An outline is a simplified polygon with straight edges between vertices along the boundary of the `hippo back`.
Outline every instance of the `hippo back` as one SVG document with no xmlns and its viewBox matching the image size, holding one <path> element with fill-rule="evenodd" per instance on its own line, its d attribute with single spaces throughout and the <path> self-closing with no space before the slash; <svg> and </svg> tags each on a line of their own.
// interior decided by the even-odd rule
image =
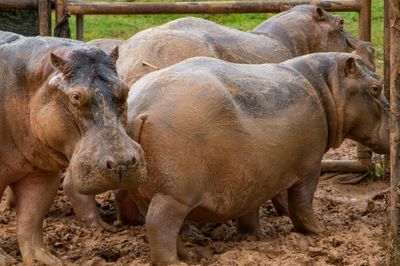
<svg viewBox="0 0 400 266">
<path fill-rule="evenodd" d="M 291 57 L 290 53 L 275 39 L 271 39 L 265 36 L 257 35 L 222 26 L 210 21 L 198 18 L 186 17 L 168 23 L 164 25 L 146 30 L 138 33 L 120 45 L 120 57 L 117 63 L 117 68 L 122 78 L 126 81 L 128 85 L 132 85 L 140 77 L 156 69 L 145 64 L 148 63 L 158 69 L 163 68 L 192 57 L 199 56 L 205 56 L 223 59 L 230 62 L 245 63 L 274 62 L 278 62 Z"/>
</svg>

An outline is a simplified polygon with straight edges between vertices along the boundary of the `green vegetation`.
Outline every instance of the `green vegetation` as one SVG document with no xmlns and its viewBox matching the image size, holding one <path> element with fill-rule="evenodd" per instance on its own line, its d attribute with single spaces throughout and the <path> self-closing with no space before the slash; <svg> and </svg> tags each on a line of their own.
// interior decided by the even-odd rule
<svg viewBox="0 0 400 266">
<path fill-rule="evenodd" d="M 85 17 L 84 21 L 85 27 L 84 37 L 86 41 L 99 38 L 107 38 L 126 39 L 139 31 L 155 26 L 160 25 L 172 20 L 185 16 L 186 15 L 93 15 Z M 191 16 L 201 17 L 215 22 L 224 25 L 240 29 L 246 31 L 250 30 L 274 14 L 222 14 L 220 15 L 193 15 Z M 376 61 L 378 68 L 378 72 L 382 75 L 383 47 L 383 1 L 379 0 L 372 0 L 372 42 L 376 51 Z M 345 28 L 357 37 L 358 25 L 358 13 L 343 12 L 338 14 L 344 17 L 345 21 Z M 71 16 L 70 21 L 73 37 L 75 34 L 75 19 Z M 88 2 L 95 2 L 95 0 L 82 0 Z M 147 1 L 155 1 L 153 0 L 144 0 Z"/>
</svg>

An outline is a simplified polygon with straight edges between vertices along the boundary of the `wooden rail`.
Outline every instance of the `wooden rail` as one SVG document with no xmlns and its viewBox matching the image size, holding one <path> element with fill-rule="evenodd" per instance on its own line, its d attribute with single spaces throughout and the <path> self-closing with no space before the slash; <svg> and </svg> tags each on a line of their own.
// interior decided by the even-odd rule
<svg viewBox="0 0 400 266">
<path fill-rule="evenodd" d="M 19 1 L 13 0 L 0 0 L 0 9 L 38 9 L 39 25 L 39 34 L 43 36 L 47 36 L 51 35 L 51 0 L 17 0 Z"/>
<path fill-rule="evenodd" d="M 33 9 L 38 7 L 37 1 L 33 0 L 1 0 L 0 3 L 0 9 Z"/>
<path fill-rule="evenodd" d="M 205 14 L 230 13 L 269 13 L 280 12 L 282 5 L 291 5 L 310 4 L 310 1 L 271 2 L 261 1 L 245 1 L 241 2 L 117 2 L 112 3 L 98 2 L 87 3 L 81 2 L 68 2 L 65 12 L 71 15 L 104 14 L 194 14 L 198 13 Z M 356 0 L 342 1 L 337 0 L 333 1 L 312 1 L 328 11 L 361 11 L 361 1 Z"/>
<path fill-rule="evenodd" d="M 370 41 L 371 33 L 371 0 L 348 0 L 344 1 L 336 0 L 304 1 L 284 1 L 280 2 L 258 1 L 219 2 L 111 2 L 94 2 L 88 3 L 63 0 L 57 0 L 57 13 L 73 15 L 77 15 L 77 38 L 82 40 L 84 29 L 84 15 L 127 14 L 200 14 L 239 13 L 273 13 L 280 12 L 283 6 L 289 5 L 293 6 L 303 4 L 316 4 L 328 11 L 359 12 L 359 38 L 366 41 Z M 57 22 L 61 21 L 61 17 L 57 16 Z"/>
</svg>

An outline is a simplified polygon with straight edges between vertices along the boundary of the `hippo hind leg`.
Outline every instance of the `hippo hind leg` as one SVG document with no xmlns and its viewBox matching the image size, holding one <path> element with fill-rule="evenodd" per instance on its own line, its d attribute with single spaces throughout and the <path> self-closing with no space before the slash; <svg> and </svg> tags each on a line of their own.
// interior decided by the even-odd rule
<svg viewBox="0 0 400 266">
<path fill-rule="evenodd" d="M 54 199 L 58 189 L 60 181 L 58 174 L 43 173 L 43 175 L 33 175 L 27 176 L 17 182 L 12 184 L 11 187 L 15 194 L 16 200 L 17 228 L 17 234 L 18 242 L 24 264 L 28 265 L 32 265 L 34 260 L 47 265 L 60 265 L 61 261 L 51 254 L 49 250 L 45 247 L 43 239 L 43 220 Z"/>
<path fill-rule="evenodd" d="M 123 224 L 140 225 L 144 224 L 144 219 L 139 210 L 135 202 L 132 198 L 127 190 L 117 190 L 113 192 L 116 200 L 117 210 L 117 220 Z"/>
<path fill-rule="evenodd" d="M 181 202 L 176 200 L 171 196 L 163 194 L 156 194 L 152 199 L 146 216 L 145 223 L 148 238 L 150 246 L 152 265 L 169 265 L 177 262 L 178 242 L 179 233 L 185 218 L 193 208 Z"/>
<path fill-rule="evenodd" d="M 288 198 L 287 193 L 288 192 L 284 191 L 280 193 L 273 198 L 272 197 L 272 202 L 274 207 L 276 211 L 279 216 L 289 216 L 288 202 Z"/>
<path fill-rule="evenodd" d="M 261 232 L 259 220 L 259 209 L 258 207 L 250 211 L 244 215 L 238 218 L 236 222 L 237 228 L 238 233 L 243 234 L 250 234 L 259 237 L 261 236 Z"/>
<path fill-rule="evenodd" d="M 318 170 L 318 174 L 301 182 L 294 185 L 288 189 L 288 197 L 290 217 L 292 221 L 296 231 L 303 233 L 310 234 L 318 234 L 322 231 L 316 218 L 314 214 L 312 203 L 314 194 L 318 182 L 319 174 Z"/>
<path fill-rule="evenodd" d="M 4 211 L 5 210 L 10 209 L 10 210 L 15 208 L 15 205 L 16 203 L 14 194 L 10 188 L 11 187 L 7 187 L 4 193 L 5 200 L 0 204 L 0 211 Z"/>
</svg>

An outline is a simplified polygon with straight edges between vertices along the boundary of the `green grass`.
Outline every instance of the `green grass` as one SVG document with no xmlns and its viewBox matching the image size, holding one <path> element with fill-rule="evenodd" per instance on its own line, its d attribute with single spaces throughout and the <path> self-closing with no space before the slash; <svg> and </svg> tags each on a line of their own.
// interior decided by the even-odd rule
<svg viewBox="0 0 400 266">
<path fill-rule="evenodd" d="M 167 22 L 188 15 L 89 15 L 84 17 L 84 41 L 100 38 L 107 38 L 126 39 L 138 32 L 147 28 L 163 24 Z M 265 20 L 274 14 L 223 14 L 219 15 L 190 15 L 192 16 L 201 17 L 215 22 L 224 25 L 247 31 L 252 29 Z M 382 75 L 383 55 L 383 0 L 372 0 L 372 43 L 376 51 L 376 56 L 377 72 Z M 345 28 L 356 36 L 358 31 L 358 14 L 353 12 L 334 13 L 341 15 L 345 20 Z M 75 36 L 75 19 L 71 16 L 70 21 L 72 35 Z M 87 2 L 95 2 L 95 0 L 83 0 Z"/>
</svg>

